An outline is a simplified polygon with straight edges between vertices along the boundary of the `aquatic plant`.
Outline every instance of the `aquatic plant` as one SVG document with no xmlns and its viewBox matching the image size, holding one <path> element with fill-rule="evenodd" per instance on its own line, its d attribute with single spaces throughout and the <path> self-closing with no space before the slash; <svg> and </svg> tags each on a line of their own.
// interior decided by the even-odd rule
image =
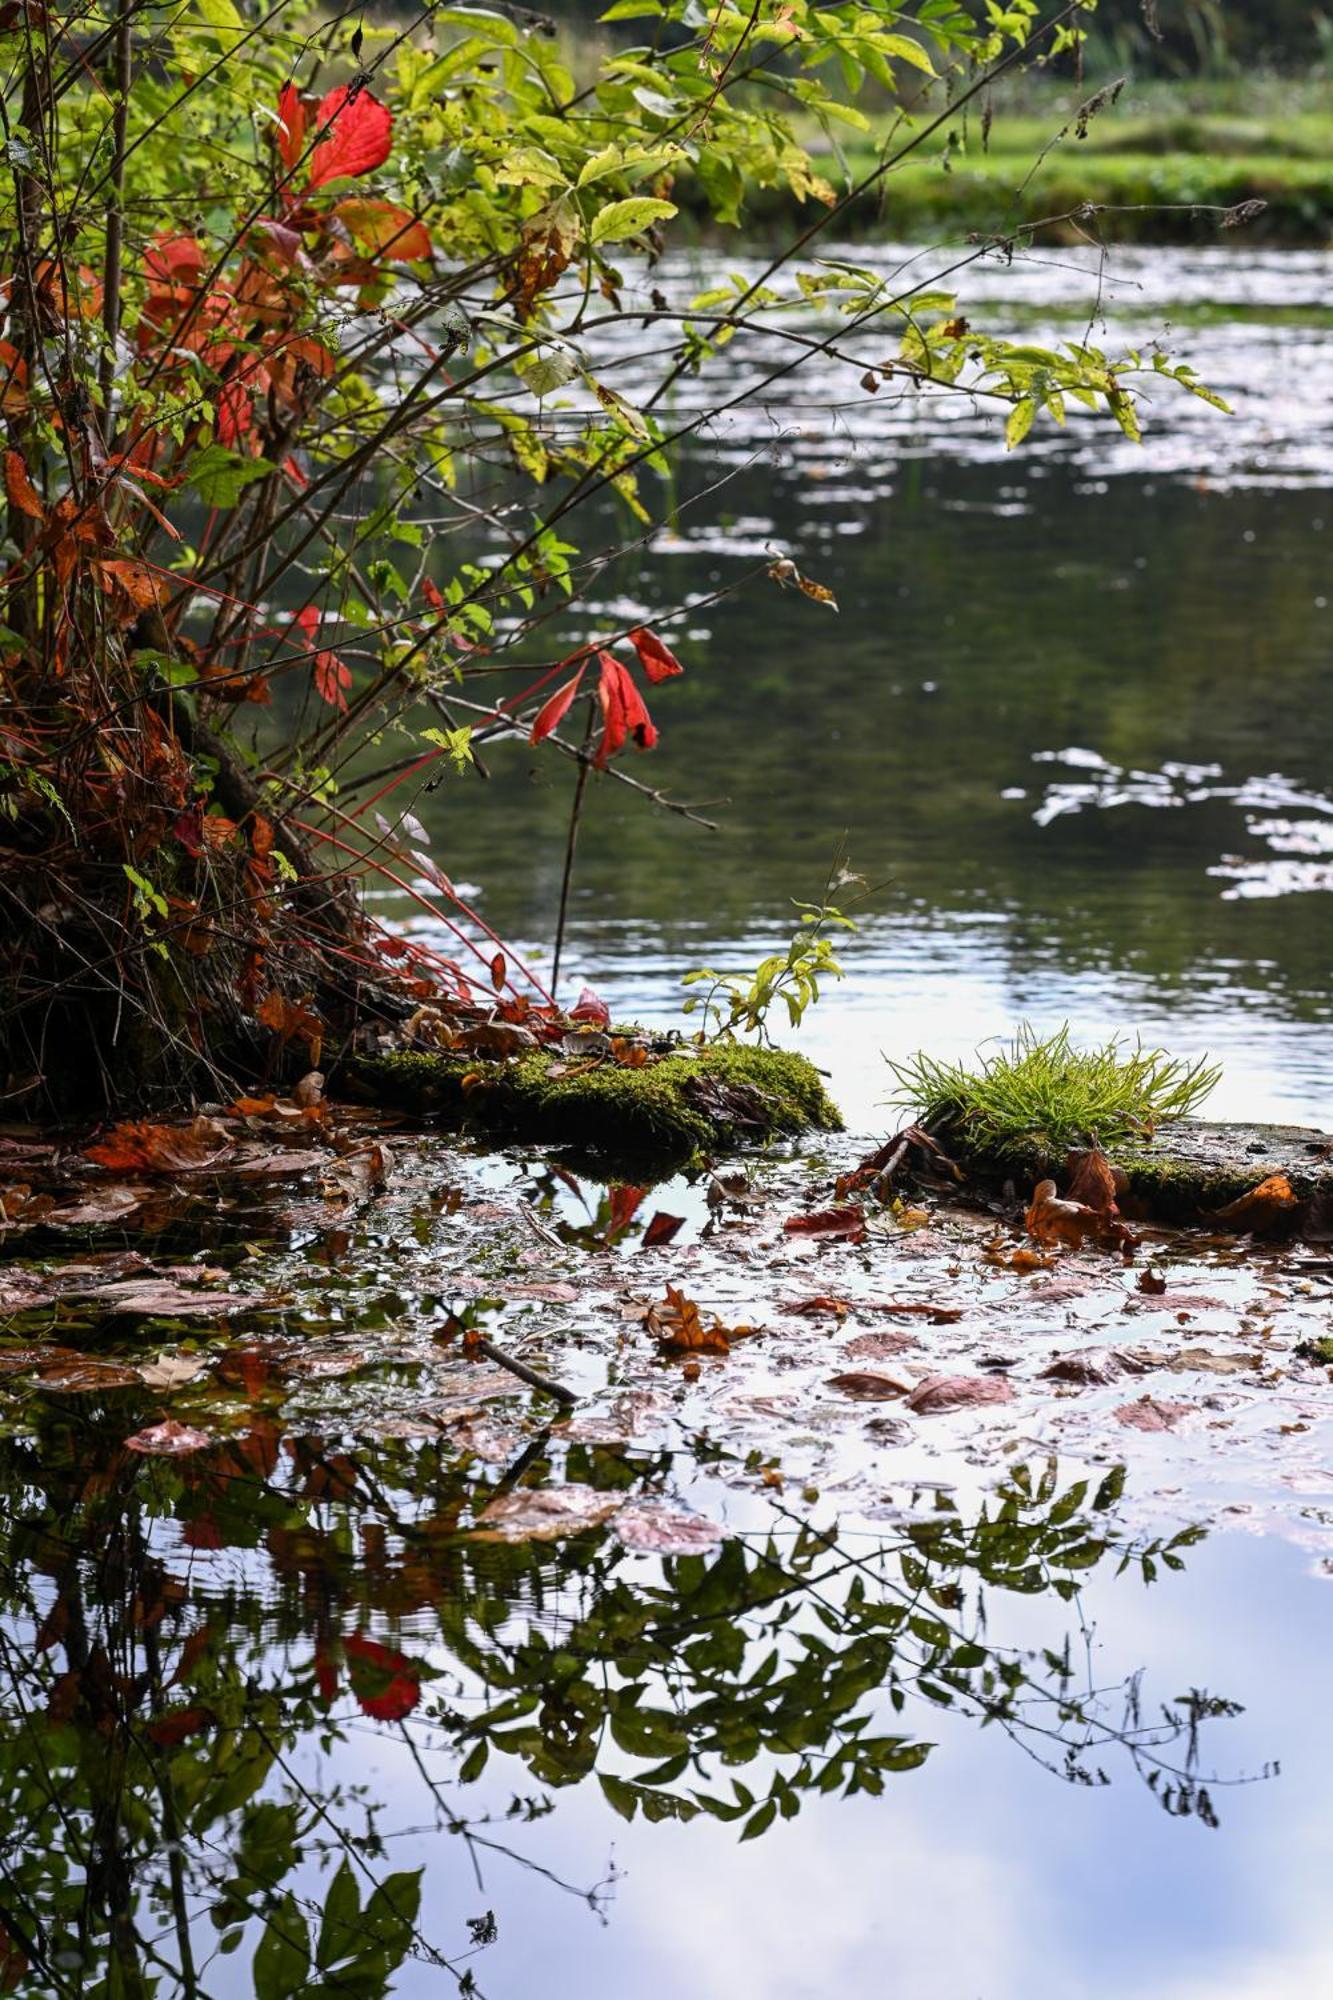
<svg viewBox="0 0 1333 2000">
<path fill-rule="evenodd" d="M 1034 1154 L 1056 1157 L 1074 1147 L 1150 1134 L 1163 1121 L 1193 1113 L 1216 1085 L 1222 1071 L 1203 1057 L 1191 1063 L 1116 1037 L 1091 1050 L 1074 1047 L 1068 1024 L 1044 1038 L 1025 1023 L 1012 1040 L 973 1067 L 936 1060 L 919 1051 L 905 1062 L 888 1061 L 896 1088 L 889 1102 L 913 1109 L 936 1130 L 947 1130 L 971 1151 L 1001 1160 Z"/>
</svg>

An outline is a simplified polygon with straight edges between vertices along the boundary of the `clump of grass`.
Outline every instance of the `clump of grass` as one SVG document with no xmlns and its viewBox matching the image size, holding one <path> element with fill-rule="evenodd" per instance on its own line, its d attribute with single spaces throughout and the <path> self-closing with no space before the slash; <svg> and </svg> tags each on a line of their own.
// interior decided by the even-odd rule
<svg viewBox="0 0 1333 2000">
<path fill-rule="evenodd" d="M 995 1158 L 1061 1157 L 1071 1148 L 1151 1135 L 1160 1121 L 1189 1115 L 1220 1079 L 1220 1067 L 1202 1058 L 1191 1064 L 1116 1038 L 1097 1048 L 1083 1051 L 1072 1046 L 1068 1025 L 1043 1038 L 1025 1023 L 1013 1040 L 974 1068 L 939 1062 L 919 1052 L 905 1063 L 889 1063 L 896 1087 L 890 1102 L 913 1108 L 935 1131 L 949 1131 L 966 1149 Z"/>
</svg>

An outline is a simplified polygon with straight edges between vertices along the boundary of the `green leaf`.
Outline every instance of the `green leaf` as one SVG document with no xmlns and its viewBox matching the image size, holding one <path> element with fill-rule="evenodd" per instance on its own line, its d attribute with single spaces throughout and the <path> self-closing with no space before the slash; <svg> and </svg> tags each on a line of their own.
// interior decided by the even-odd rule
<svg viewBox="0 0 1333 2000">
<path fill-rule="evenodd" d="M 353 1954 L 362 1941 L 360 1900 L 355 1876 L 348 1860 L 344 1857 L 326 1896 L 316 1955 L 317 1966 L 324 1969 Z"/>
<path fill-rule="evenodd" d="M 763 1803 L 747 1822 L 739 1836 L 742 1842 L 757 1838 L 764 1833 L 774 1820 L 777 1810 L 776 1800 L 770 1798 Z"/>
<path fill-rule="evenodd" d="M 289 1891 L 272 1911 L 256 1952 L 253 1967 L 255 2000 L 289 2000 L 306 1982 L 310 1965 L 310 1951 L 306 1925 L 293 1894 Z"/>
<path fill-rule="evenodd" d="M 235 453 L 218 444 L 212 444 L 194 452 L 186 469 L 185 479 L 209 508 L 227 509 L 235 505 L 243 488 L 277 469 L 270 461 Z"/>
<path fill-rule="evenodd" d="M 1037 407 L 1033 397 L 1023 397 L 1014 406 L 1007 421 L 1005 431 L 1007 448 L 1013 449 L 1025 439 L 1032 427 Z"/>
<path fill-rule="evenodd" d="M 599 212 L 592 225 L 590 239 L 594 245 L 622 241 L 640 233 L 655 221 L 676 215 L 676 204 L 655 198 L 635 196 L 610 203 Z"/>
<path fill-rule="evenodd" d="M 599 1774 L 599 1782 L 604 1796 L 615 1812 L 625 1821 L 633 1821 L 639 1801 L 638 1795 L 633 1785 L 622 1779 L 608 1774 Z"/>
</svg>

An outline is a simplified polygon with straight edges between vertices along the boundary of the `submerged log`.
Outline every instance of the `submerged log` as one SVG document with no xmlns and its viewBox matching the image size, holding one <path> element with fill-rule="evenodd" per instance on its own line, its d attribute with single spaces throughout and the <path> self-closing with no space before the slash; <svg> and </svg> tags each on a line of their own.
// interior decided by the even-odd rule
<svg viewBox="0 0 1333 2000">
<path fill-rule="evenodd" d="M 1118 1204 L 1129 1217 L 1181 1225 L 1216 1223 L 1221 1227 L 1246 1226 L 1244 1218 L 1229 1218 L 1222 1213 L 1268 1180 L 1282 1176 L 1290 1186 L 1293 1213 L 1321 1197 L 1333 1221 L 1333 1136 L 1312 1128 L 1274 1124 L 1257 1125 L 1187 1119 L 1164 1123 L 1151 1138 L 1114 1141 L 1104 1149 L 1125 1182 Z M 969 1149 L 954 1139 L 956 1154 L 977 1176 L 992 1182 L 1012 1180 L 1021 1191 L 1050 1173 L 1063 1185 L 1066 1161 L 1053 1159 L 1037 1139 L 1019 1154 L 997 1159 Z"/>
<path fill-rule="evenodd" d="M 504 1060 L 480 1060 L 475 1056 L 416 1050 L 352 1057 L 339 1079 L 342 1089 L 492 1137 L 553 1144 L 633 1166 L 636 1171 L 668 1172 L 708 1154 L 814 1130 L 841 1130 L 842 1120 L 813 1064 L 790 1051 L 717 1043 L 700 1049 L 686 1044 L 634 1068 L 611 1061 L 564 1060 L 541 1048 Z"/>
</svg>

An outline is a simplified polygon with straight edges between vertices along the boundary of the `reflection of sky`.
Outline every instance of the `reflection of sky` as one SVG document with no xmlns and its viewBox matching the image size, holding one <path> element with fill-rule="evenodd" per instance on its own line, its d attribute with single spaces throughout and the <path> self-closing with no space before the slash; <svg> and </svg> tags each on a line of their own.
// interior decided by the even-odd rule
<svg viewBox="0 0 1333 2000">
<path fill-rule="evenodd" d="M 1333 1775 L 1325 1680 L 1330 1604 L 1326 1585 L 1306 1575 L 1299 1551 L 1229 1535 L 1188 1552 L 1188 1569 L 1148 1589 L 1129 1576 L 1090 1588 L 1086 1607 L 1101 1622 L 1098 1674 L 1107 1683 L 1143 1666 L 1145 1709 L 1194 1685 L 1245 1703 L 1244 1717 L 1204 1726 L 1203 1766 L 1251 1774 L 1276 1757 L 1284 1768 L 1274 1781 L 1215 1791 L 1220 1831 L 1167 1816 L 1120 1760 L 1108 1758 L 1109 1788 L 1077 1789 L 1041 1770 L 1000 1733 L 910 1703 L 904 1723 L 938 1741 L 924 1769 L 889 1780 L 883 1798 L 813 1802 L 751 1844 L 709 1821 L 647 1828 L 615 1819 L 589 1786 L 561 1798 L 551 1819 L 501 1830 L 521 1852 L 584 1885 L 601 1877 L 609 1851 L 624 1874 L 604 1928 L 577 1902 L 504 1862 L 489 1863 L 478 1889 L 457 1840 L 390 1843 L 395 1867 L 432 1857 L 430 1934 L 445 1948 L 464 1934 L 464 1919 L 494 1907 L 501 1941 L 472 1964 L 489 2000 L 653 2000 L 682 1994 L 705 2000 L 1069 2000 L 1309 2000 L 1333 1986 L 1333 1949 L 1323 1909 L 1333 1846 L 1327 1800 Z M 390 1738 L 363 1732 L 337 1758 L 341 1782 L 398 1768 L 390 1825 L 421 1825 L 425 1802 Z M 408 1967 L 395 1990 L 421 1996 L 439 1991 L 440 1974 Z M 992 1596 L 993 1637 L 1009 1636 L 1025 1606 Z M 1058 1607 L 1037 1608 L 1039 1637 L 1054 1637 Z"/>
<path fill-rule="evenodd" d="M 796 1044 L 829 1074 L 831 1091 L 853 1129 L 874 1130 L 901 1117 L 886 1102 L 892 1087 L 883 1056 L 903 1059 L 922 1046 L 941 1060 L 966 1059 L 1025 1020 L 1044 1031 L 1073 1020 L 1081 1044 L 1125 1034 L 1189 1060 L 1207 1052 L 1224 1064 L 1223 1079 L 1206 1107 L 1210 1116 L 1320 1124 L 1328 1121 L 1329 1029 L 1325 1022 L 1291 1022 L 1267 994 L 1245 995 L 1222 965 L 1165 1005 L 1148 980 L 1128 970 L 1072 970 L 1051 959 L 1026 969 L 1015 965 L 1004 919 L 955 918 L 920 923 L 871 923 L 844 953 L 848 976 L 841 985 L 829 984 L 819 1005 L 808 1014 L 799 1037 L 779 1030 L 778 1039 Z M 679 958 L 656 957 L 637 937 L 622 944 L 605 932 L 591 941 L 595 959 L 585 967 L 616 1012 L 669 1026 L 679 1024 Z M 700 941 L 700 961 L 717 952 L 726 966 L 747 964 L 745 943 Z M 752 960 L 775 943 L 767 937 L 748 946 Z M 569 962 L 571 992 L 582 969 L 577 957 Z"/>
</svg>

